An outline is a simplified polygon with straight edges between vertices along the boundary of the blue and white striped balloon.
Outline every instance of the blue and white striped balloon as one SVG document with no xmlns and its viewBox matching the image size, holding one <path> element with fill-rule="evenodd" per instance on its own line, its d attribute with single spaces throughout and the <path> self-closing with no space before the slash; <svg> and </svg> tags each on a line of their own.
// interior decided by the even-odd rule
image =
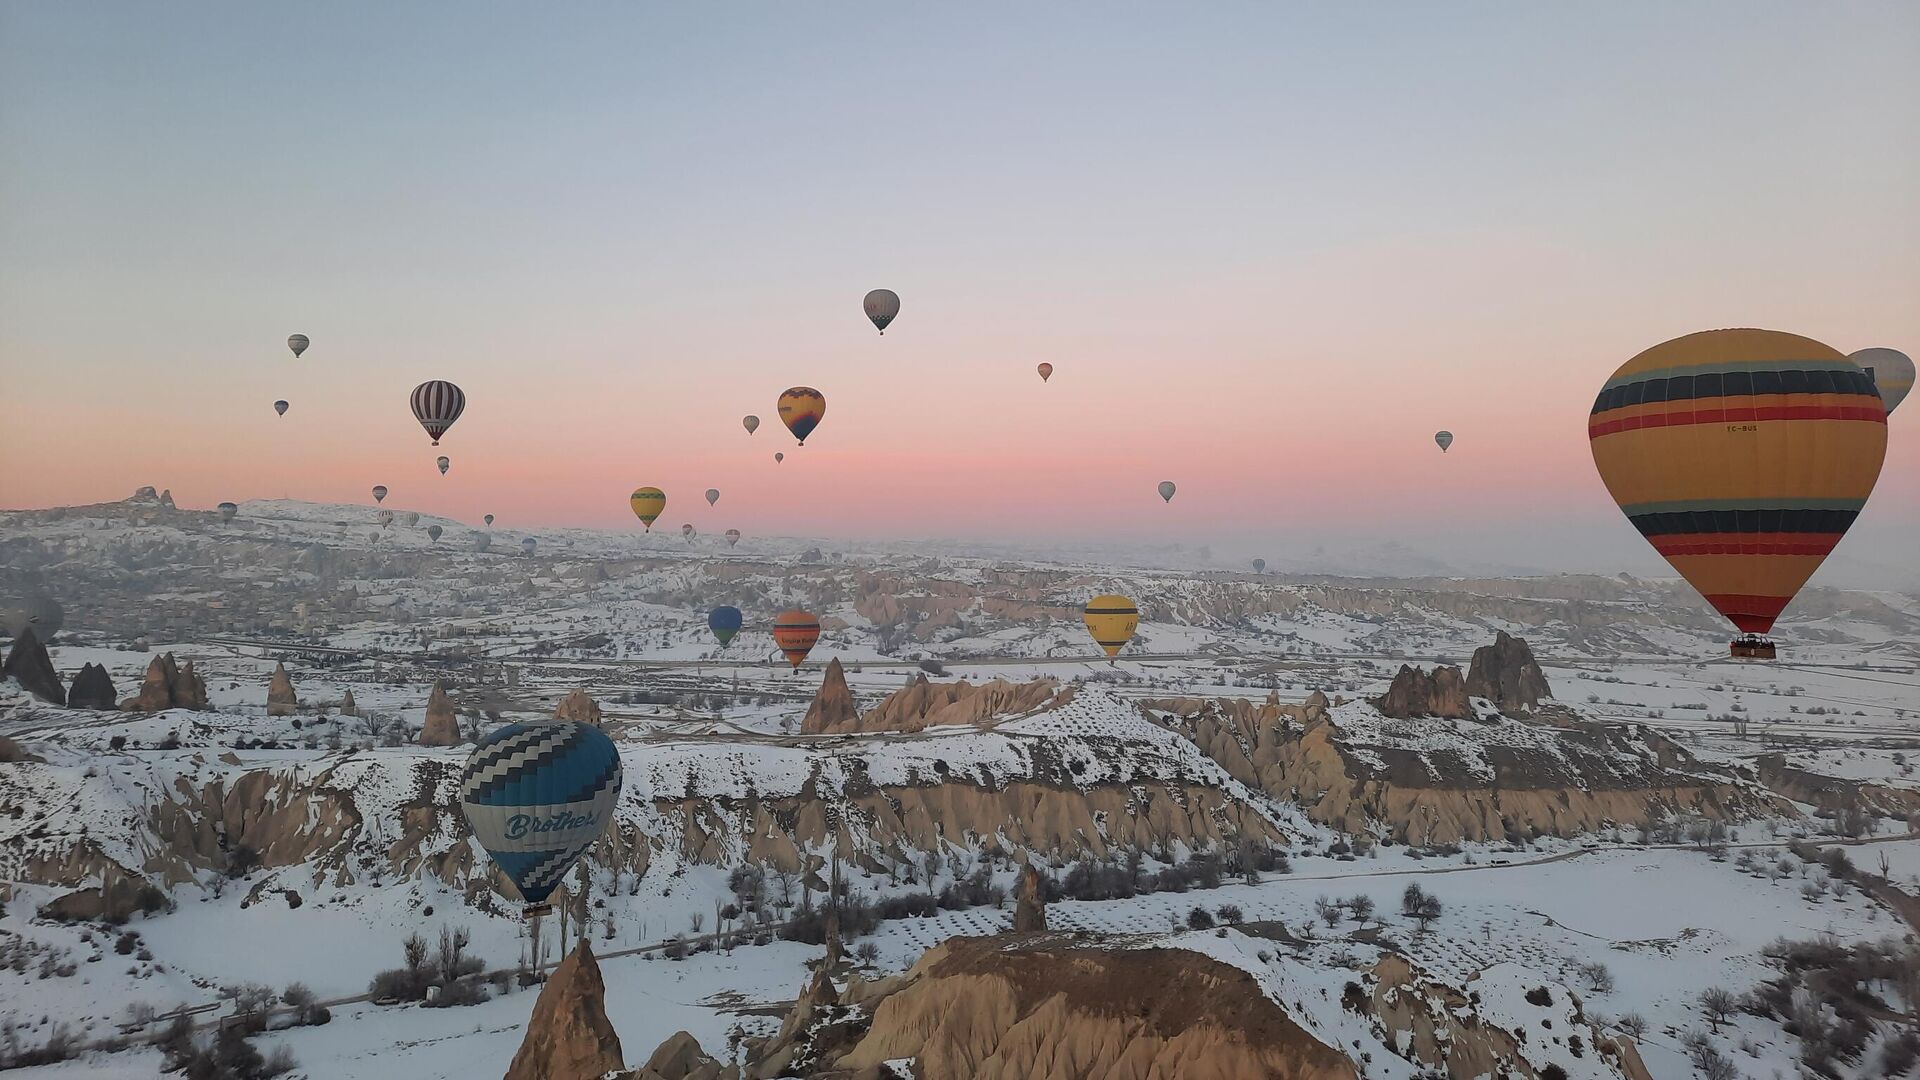
<svg viewBox="0 0 1920 1080">
<path fill-rule="evenodd" d="M 575 862 L 603 834 L 612 820 L 622 782 L 621 760 L 612 740 L 595 725 L 572 722 L 511 723 L 486 736 L 470 754 L 462 776 L 460 805 L 475 836 L 529 904 L 543 904 Z"/>
</svg>

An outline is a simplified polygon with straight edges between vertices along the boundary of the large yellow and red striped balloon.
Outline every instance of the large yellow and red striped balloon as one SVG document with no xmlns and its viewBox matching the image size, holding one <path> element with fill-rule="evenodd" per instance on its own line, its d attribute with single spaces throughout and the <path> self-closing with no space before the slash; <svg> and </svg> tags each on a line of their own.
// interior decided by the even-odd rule
<svg viewBox="0 0 1920 1080">
<path fill-rule="evenodd" d="M 820 636 L 820 625 L 816 616 L 798 609 L 781 613 L 774 621 L 772 632 L 773 639 L 793 668 L 798 669 Z"/>
<path fill-rule="evenodd" d="M 780 418 L 802 446 L 824 416 L 825 406 L 824 395 L 814 388 L 801 386 L 790 388 L 779 396 L 777 407 Z"/>
<path fill-rule="evenodd" d="M 1853 523 L 1877 481 L 1887 446 L 1886 408 L 1863 368 L 1830 346 L 1794 334 L 1756 329 L 1728 329 L 1691 334 L 1648 349 L 1623 365 L 1604 385 L 1590 415 L 1589 434 L 1595 464 L 1609 491 L 1636 528 L 1712 606 L 1746 634 L 1764 634 Z"/>
<path fill-rule="evenodd" d="M 650 531 L 650 526 L 662 513 L 666 504 L 666 497 L 663 491 L 655 487 L 640 487 L 630 494 L 630 507 L 637 518 L 642 521 L 646 531 Z"/>
</svg>

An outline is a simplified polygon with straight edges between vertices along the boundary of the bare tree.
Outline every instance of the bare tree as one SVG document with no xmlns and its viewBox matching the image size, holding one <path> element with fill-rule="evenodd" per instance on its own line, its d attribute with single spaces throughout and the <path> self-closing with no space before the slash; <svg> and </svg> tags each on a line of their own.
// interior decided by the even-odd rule
<svg viewBox="0 0 1920 1080">
<path fill-rule="evenodd" d="M 1737 1008 L 1737 1000 L 1731 992 L 1723 988 L 1714 987 L 1703 991 L 1698 996 L 1698 1001 L 1715 1031 L 1732 1017 Z"/>
</svg>

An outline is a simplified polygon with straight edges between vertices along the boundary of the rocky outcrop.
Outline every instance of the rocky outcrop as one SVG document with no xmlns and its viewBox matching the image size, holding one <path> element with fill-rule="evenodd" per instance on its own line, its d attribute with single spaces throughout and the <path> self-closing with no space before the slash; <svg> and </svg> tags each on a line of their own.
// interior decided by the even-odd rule
<svg viewBox="0 0 1920 1080">
<path fill-rule="evenodd" d="M 705 1053 L 695 1037 L 685 1031 L 679 1031 L 662 1043 L 641 1069 L 631 1077 L 635 1080 L 719 1080 L 723 1075 L 723 1065 Z"/>
<path fill-rule="evenodd" d="M 149 663 L 139 694 L 121 704 L 122 709 L 141 712 L 157 712 L 175 708 L 203 711 L 208 708 L 207 693 L 203 679 L 195 672 L 191 659 L 183 665 L 177 664 L 171 652 L 156 657 Z"/>
<path fill-rule="evenodd" d="M 1551 691 L 1546 678 L 1525 640 L 1498 630 L 1494 644 L 1481 647 L 1474 652 L 1466 680 L 1466 691 L 1469 696 L 1483 698 L 1492 702 L 1504 712 L 1535 709 L 1542 699 L 1551 697 Z"/>
<path fill-rule="evenodd" d="M 802 734 L 823 734 L 858 730 L 859 716 L 839 658 L 830 659 L 820 688 L 802 720 L 801 730 Z"/>
<path fill-rule="evenodd" d="M 67 697 L 68 707 L 101 710 L 112 710 L 116 708 L 117 696 L 109 675 L 103 666 L 87 662 L 74 676 Z"/>
<path fill-rule="evenodd" d="M 436 680 L 430 694 L 424 724 L 418 740 L 420 745 L 435 746 L 449 746 L 458 744 L 461 740 L 454 708 L 442 680 Z"/>
<path fill-rule="evenodd" d="M 584 937 L 549 978 L 534 1007 L 523 1041 L 505 1076 L 505 1080 L 596 1080 L 625 1068 L 620 1042 L 606 1014 L 603 979 L 588 942 Z"/>
<path fill-rule="evenodd" d="M 1829 776 L 1792 766 L 1782 753 L 1761 754 L 1754 762 L 1759 781 L 1768 788 L 1796 801 L 1838 813 L 1859 810 L 1879 816 L 1903 819 L 1920 812 L 1920 790 Z"/>
<path fill-rule="evenodd" d="M 1044 891 L 1041 876 L 1036 868 L 1030 865 L 1024 868 L 1019 881 L 1012 929 L 1016 932 L 1040 932 L 1048 929 Z"/>
<path fill-rule="evenodd" d="M 283 662 L 277 664 L 270 680 L 267 693 L 267 715 L 272 716 L 292 715 L 298 711 L 298 699 Z"/>
<path fill-rule="evenodd" d="M 20 632 L 0 670 L 0 676 L 13 679 L 34 696 L 55 704 L 66 704 L 66 689 L 53 666 L 48 653 L 32 628 Z"/>
<path fill-rule="evenodd" d="M 44 759 L 28 751 L 15 740 L 5 736 L 0 736 L 0 763 L 21 763 L 25 762 L 44 763 Z"/>
<path fill-rule="evenodd" d="M 582 689 L 575 689 L 565 696 L 557 705 L 553 716 L 554 720 L 598 725 L 602 724 L 602 714 L 597 702 Z"/>
<path fill-rule="evenodd" d="M 1052 679 L 1038 679 L 1024 684 L 997 679 L 975 686 L 962 679 L 952 683 L 931 683 L 922 675 L 863 714 L 853 715 L 851 696 L 843 703 L 836 699 L 824 707 L 817 698 L 815 708 L 831 708 L 834 716 L 844 717 L 836 722 L 821 720 L 818 733 L 842 734 L 885 731 L 918 731 L 933 727 L 953 725 L 978 725 L 1028 713 L 1045 706 L 1058 706 L 1072 699 Z M 829 681 L 821 690 L 825 698 L 834 674 L 829 670 Z M 813 719 L 816 710 L 810 707 L 808 717 Z"/>
<path fill-rule="evenodd" d="M 1430 672 L 1404 664 L 1382 697 L 1375 699 L 1375 705 L 1384 716 L 1396 718 L 1427 717 L 1466 718 L 1472 715 L 1465 683 L 1459 668 L 1448 665 L 1437 666 Z"/>
<path fill-rule="evenodd" d="M 341 715 L 358 717 L 360 714 L 352 691 L 350 688 L 345 691 L 338 710 Z"/>
</svg>

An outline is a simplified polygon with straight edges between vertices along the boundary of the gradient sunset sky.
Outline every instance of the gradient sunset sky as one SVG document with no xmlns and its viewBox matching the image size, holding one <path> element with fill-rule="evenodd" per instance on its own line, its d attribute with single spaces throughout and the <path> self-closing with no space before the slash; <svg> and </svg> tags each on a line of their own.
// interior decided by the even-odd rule
<svg viewBox="0 0 1920 1080">
<path fill-rule="evenodd" d="M 1590 460 L 1583 421 L 1601 382 L 1634 352 L 1695 329 L 1752 325 L 1799 332 L 1842 349 L 1920 346 L 1920 3 L 1252 4 L 44 4 L 0 3 L 0 507 L 121 499 L 143 483 L 170 488 L 183 507 L 269 496 L 358 503 L 385 482 L 391 506 L 526 525 L 635 526 L 625 496 L 644 483 L 669 492 L 663 523 L 754 534 L 1208 543 L 1229 552 L 1380 540 L 1555 569 L 1666 570 L 1610 503 Z M 1920 516 L 1920 404 L 1893 418 L 1889 459 L 1872 502 L 1840 553 L 1855 562 L 1909 565 Z M 408 389 L 432 377 L 464 386 L 469 410 L 436 451 L 407 412 Z M 778 425 L 775 397 L 795 383 L 826 392 L 826 421 L 802 449 Z M 882 285 L 902 295 L 902 316 L 883 338 L 861 316 L 861 295 Z M 297 330 L 314 342 L 297 362 L 282 343 Z M 1444 457 L 1430 439 L 1442 427 L 1459 437 Z"/>
</svg>

